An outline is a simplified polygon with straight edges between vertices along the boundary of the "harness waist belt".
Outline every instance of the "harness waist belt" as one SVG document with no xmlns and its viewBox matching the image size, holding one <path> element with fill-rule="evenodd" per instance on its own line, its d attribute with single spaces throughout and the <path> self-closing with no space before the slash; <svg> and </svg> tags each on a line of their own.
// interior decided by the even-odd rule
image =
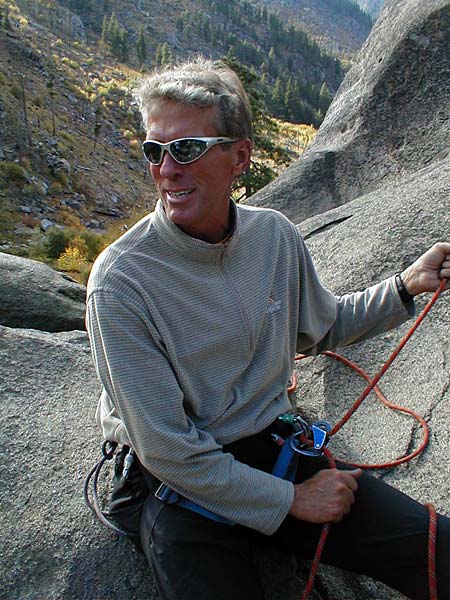
<svg viewBox="0 0 450 600">
<path fill-rule="evenodd" d="M 271 431 L 271 426 L 261 433 L 268 436 L 281 448 L 271 473 L 277 477 L 293 482 L 296 475 L 299 455 L 318 456 L 322 455 L 323 446 L 327 443 L 327 434 L 331 427 L 326 421 L 316 421 L 311 427 L 298 415 L 288 413 L 278 416 L 277 422 L 286 423 L 291 427 L 291 434 L 282 436 Z M 176 504 L 219 523 L 235 526 L 235 522 L 223 517 L 188 499 L 177 492 L 164 483 L 159 482 L 159 486 L 154 494 L 162 502 L 169 504 Z M 251 437 L 259 438 L 261 434 L 257 434 Z M 312 434 L 313 440 L 308 441 Z"/>
<path fill-rule="evenodd" d="M 213 512 L 190 500 L 173 490 L 162 482 L 155 493 L 155 497 L 167 504 L 176 504 L 195 512 L 217 522 L 229 525 L 235 525 L 234 522 Z"/>
</svg>

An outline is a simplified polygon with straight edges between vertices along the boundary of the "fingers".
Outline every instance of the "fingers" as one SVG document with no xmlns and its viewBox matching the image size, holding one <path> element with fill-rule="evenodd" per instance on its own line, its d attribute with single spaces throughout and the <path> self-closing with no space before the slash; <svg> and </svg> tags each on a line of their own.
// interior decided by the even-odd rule
<svg viewBox="0 0 450 600">
<path fill-rule="evenodd" d="M 290 512 L 291 515 L 299 519 L 314 523 L 339 522 L 349 513 L 352 505 L 355 501 L 355 493 L 358 487 L 358 479 L 361 475 L 361 469 L 346 471 L 335 469 L 324 469 L 302 483 L 294 486 L 295 496 Z"/>
<path fill-rule="evenodd" d="M 349 471 L 339 472 L 342 473 L 341 489 L 338 485 L 336 489 L 336 498 L 337 502 L 335 507 L 335 511 L 331 521 L 336 523 L 341 521 L 346 514 L 349 514 L 351 507 L 355 501 L 355 492 L 357 491 L 358 485 L 357 480 L 362 473 L 361 469 L 353 471 Z"/>
<path fill-rule="evenodd" d="M 424 292 L 434 292 L 439 286 L 442 279 L 450 279 L 450 243 L 443 242 L 439 242 L 435 244 L 412 264 L 402 272 L 402 278 L 409 293 L 414 296 Z M 450 286 L 447 284 L 446 289 Z"/>
<path fill-rule="evenodd" d="M 441 269 L 439 275 L 441 279 L 450 279 L 450 254 L 447 254 L 444 259 L 441 265 Z M 448 290 L 448 286 L 447 284 L 447 288 Z"/>
<path fill-rule="evenodd" d="M 343 472 L 347 475 L 349 475 L 347 482 L 348 487 L 354 492 L 356 491 L 358 486 L 357 479 L 361 476 L 363 472 L 362 469 L 354 469 L 356 470 L 347 471 Z"/>
</svg>

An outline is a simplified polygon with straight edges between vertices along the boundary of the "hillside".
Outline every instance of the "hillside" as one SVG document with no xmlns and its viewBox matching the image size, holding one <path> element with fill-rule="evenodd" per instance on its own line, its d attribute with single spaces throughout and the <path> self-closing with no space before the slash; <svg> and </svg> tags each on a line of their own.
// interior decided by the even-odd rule
<svg viewBox="0 0 450 600">
<path fill-rule="evenodd" d="M 156 195 L 142 158 L 141 143 L 144 135 L 138 114 L 131 102 L 130 89 L 141 70 L 133 40 L 146 3 L 116 3 L 117 13 L 109 12 L 108 22 L 127 24 L 129 56 L 120 61 L 111 42 L 101 39 L 103 15 L 87 8 L 76 13 L 56 2 L 37 3 L 25 0 L 18 2 L 0 0 L 0 249 L 41 259 L 58 259 L 69 241 L 54 225 L 76 230 L 73 255 L 65 258 L 78 269 L 80 256 L 83 265 L 94 257 L 99 248 L 154 205 Z M 166 17 L 168 4 L 160 3 L 160 11 L 147 19 L 146 33 L 147 53 L 142 70 L 169 60 L 167 48 L 176 56 L 187 56 L 194 53 L 194 45 L 206 54 L 223 56 L 226 38 L 218 43 L 214 53 L 195 36 L 184 48 L 178 40 L 190 40 L 187 15 L 177 14 L 183 21 L 183 33 L 176 34 L 176 16 Z M 315 133 L 310 126 L 288 128 L 268 118 L 263 103 L 258 109 L 264 115 L 268 138 L 261 145 L 283 144 L 281 160 L 268 162 L 269 172 L 265 168 L 261 181 L 298 156 Z M 310 65 L 310 77 L 324 75 L 320 61 Z M 304 89 L 318 89 L 321 78 Z M 234 35 L 238 49 L 238 39 L 229 25 L 227 36 Z M 159 31 L 159 37 L 152 38 L 147 31 Z M 69 267 L 67 262 L 55 264 L 60 269 Z M 325 57 L 335 71 L 335 60 Z M 194 2 L 184 2 L 184 12 Z M 338 80 L 334 71 L 329 81 Z M 264 137 L 264 126 L 258 133 Z"/>
<path fill-rule="evenodd" d="M 378 18 L 382 8 L 385 0 L 352 0 L 354 3 L 358 4 L 361 9 L 370 15 L 374 19 Z"/>
<path fill-rule="evenodd" d="M 247 0 L 186 0 L 159 2 L 144 0 L 138 2 L 111 0 L 99 4 L 88 0 L 60 0 L 60 2 L 75 11 L 84 23 L 88 40 L 98 41 L 99 35 L 116 57 L 138 68 L 169 61 L 177 57 L 186 57 L 199 52 L 215 58 L 226 56 L 237 59 L 241 63 L 256 70 L 259 75 L 261 91 L 273 116 L 297 122 L 320 124 L 324 114 L 323 98 L 318 97 L 324 83 L 328 97 L 325 110 L 343 78 L 343 69 L 338 59 L 322 50 L 310 36 L 267 9 L 263 4 Z M 136 51 L 140 42 L 145 49 L 138 60 Z"/>
<path fill-rule="evenodd" d="M 366 39 L 372 27 L 372 18 L 356 4 L 356 0 L 260 0 L 270 9 L 276 12 L 283 20 L 290 21 L 297 27 L 312 37 L 325 50 L 341 57 L 352 60 Z"/>
<path fill-rule="evenodd" d="M 152 206 L 152 188 L 141 157 L 139 116 L 130 107 L 126 92 L 137 73 L 105 57 L 98 61 L 95 48 L 86 46 L 76 39 L 62 37 L 62 28 L 76 26 L 77 21 L 55 21 L 54 33 L 16 9 L 9 13 L 8 26 L 0 29 L 0 122 L 0 241 L 2 250 L 11 248 L 18 252 L 27 249 L 32 235 L 39 239 L 38 229 L 46 230 L 53 224 L 88 228 L 93 231 L 102 230 L 108 225 Z"/>
</svg>

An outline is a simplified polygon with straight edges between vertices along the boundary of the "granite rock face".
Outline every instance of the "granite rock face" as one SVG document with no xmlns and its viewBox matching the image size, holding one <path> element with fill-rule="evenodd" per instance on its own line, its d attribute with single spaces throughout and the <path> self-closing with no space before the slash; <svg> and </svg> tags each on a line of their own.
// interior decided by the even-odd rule
<svg viewBox="0 0 450 600">
<path fill-rule="evenodd" d="M 450 226 L 450 207 L 449 196 L 450 162 L 448 158 L 422 169 L 409 177 L 302 222 L 297 226 L 306 240 L 323 283 L 338 295 L 365 288 L 402 270 L 434 243 L 449 238 Z M 439 512 L 450 516 L 448 470 L 443 464 L 450 455 L 449 431 L 450 427 L 450 348 L 448 338 L 450 319 L 450 293 L 444 292 L 380 382 L 380 388 L 389 401 L 413 410 L 423 417 L 430 428 L 430 442 L 421 456 L 395 469 L 375 470 L 374 474 L 422 503 L 432 502 Z M 329 448 L 335 456 L 358 463 L 380 464 L 403 456 L 418 448 L 425 434 L 416 420 L 405 414 L 388 410 L 372 393 L 330 443 Z M 300 383 L 295 400 L 300 412 L 312 418 L 326 419 L 334 426 L 360 396 L 366 384 L 356 373 L 332 358 L 323 356 L 298 362 L 297 370 Z M 373 377 L 381 368 L 414 322 L 410 320 L 397 329 L 338 351 Z M 342 580 L 322 566 L 321 571 L 332 598 L 338 598 L 341 590 L 347 589 L 347 598 L 372 598 L 378 600 L 390 600 L 403 597 L 368 579 L 346 575 L 344 589 Z M 417 315 L 424 308 L 432 295 L 426 294 L 416 300 Z"/>
<path fill-rule="evenodd" d="M 0 324 L 11 327 L 31 328 L 49 332 L 67 331 L 84 329 L 85 297 L 86 292 L 85 288 L 63 273 L 58 273 L 43 263 L 3 253 L 0 253 Z"/>
<path fill-rule="evenodd" d="M 450 89 L 448 71 L 450 60 L 450 2 L 446 0 L 393 0 L 386 2 L 381 15 L 334 99 L 315 139 L 303 156 L 277 179 L 248 200 L 249 204 L 271 207 L 280 210 L 296 223 L 307 218 L 348 202 L 362 195 L 414 174 L 417 170 L 444 159 L 449 154 L 450 124 Z"/>
</svg>

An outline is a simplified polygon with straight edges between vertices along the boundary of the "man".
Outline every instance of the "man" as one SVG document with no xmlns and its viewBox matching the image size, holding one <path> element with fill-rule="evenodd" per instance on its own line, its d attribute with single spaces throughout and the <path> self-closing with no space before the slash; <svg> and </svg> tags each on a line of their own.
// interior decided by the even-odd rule
<svg viewBox="0 0 450 600">
<path fill-rule="evenodd" d="M 301 457 L 294 483 L 271 474 L 280 449 L 272 440 L 291 431 L 278 417 L 291 410 L 286 390 L 296 351 L 311 354 L 364 339 L 398 325 L 414 313 L 412 296 L 437 289 L 441 279 L 450 277 L 450 243 L 438 243 L 401 274 L 359 293 L 336 297 L 321 285 L 309 254 L 295 226 L 276 211 L 236 205 L 229 200 L 233 183 L 248 167 L 252 150 L 249 102 L 235 73 L 223 65 L 199 59 L 146 77 L 136 93 L 147 133 L 144 149 L 160 198 L 156 209 L 105 251 L 95 264 L 88 286 L 87 321 L 95 363 L 103 388 L 97 416 L 105 438 L 134 448 L 150 491 L 141 517 L 141 541 L 164 600 L 262 600 L 263 594 L 251 557 L 251 545 L 266 543 L 304 558 L 313 556 L 323 522 L 333 522 L 322 561 L 374 577 L 414 598 L 428 598 L 426 549 L 428 530 L 428 511 L 418 503 L 359 470 L 329 469 L 321 458 Z M 450 520 L 439 515 L 437 553 L 439 599 L 450 598 L 450 571 L 445 565 L 450 555 Z M 164 502 L 173 490 L 179 502 Z"/>
</svg>

